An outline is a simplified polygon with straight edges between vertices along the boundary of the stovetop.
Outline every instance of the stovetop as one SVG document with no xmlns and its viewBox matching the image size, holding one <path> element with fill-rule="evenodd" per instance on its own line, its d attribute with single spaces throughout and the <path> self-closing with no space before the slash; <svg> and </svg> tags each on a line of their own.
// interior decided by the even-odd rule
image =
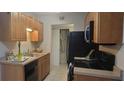
<svg viewBox="0 0 124 93">
<path fill-rule="evenodd" d="M 114 64 L 115 66 L 115 55 L 112 55 L 112 54 L 100 51 L 96 51 L 98 52 L 94 51 L 90 56 L 90 58 L 88 59 L 94 59 L 96 60 L 74 60 L 74 67 L 78 67 L 87 68 L 94 69 L 107 70 L 112 71 L 113 69 Z"/>
</svg>

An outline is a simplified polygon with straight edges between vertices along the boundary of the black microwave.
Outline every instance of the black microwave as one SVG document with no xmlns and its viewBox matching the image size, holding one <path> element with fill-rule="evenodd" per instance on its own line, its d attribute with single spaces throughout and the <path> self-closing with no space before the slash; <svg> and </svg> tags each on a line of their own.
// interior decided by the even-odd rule
<svg viewBox="0 0 124 93">
<path fill-rule="evenodd" d="M 94 21 L 90 21 L 88 25 L 86 25 L 84 34 L 85 42 L 90 43 L 92 43 L 93 37 L 94 25 Z"/>
</svg>

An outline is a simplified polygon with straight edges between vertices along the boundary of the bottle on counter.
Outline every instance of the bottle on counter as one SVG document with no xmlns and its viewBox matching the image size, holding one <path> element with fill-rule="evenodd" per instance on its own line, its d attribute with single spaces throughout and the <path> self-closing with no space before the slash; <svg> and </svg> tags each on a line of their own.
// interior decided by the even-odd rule
<svg viewBox="0 0 124 93">
<path fill-rule="evenodd" d="M 19 61 L 23 60 L 22 59 L 22 55 L 23 57 L 21 50 L 21 42 L 19 40 L 18 45 L 18 55 L 17 56 Z"/>
</svg>

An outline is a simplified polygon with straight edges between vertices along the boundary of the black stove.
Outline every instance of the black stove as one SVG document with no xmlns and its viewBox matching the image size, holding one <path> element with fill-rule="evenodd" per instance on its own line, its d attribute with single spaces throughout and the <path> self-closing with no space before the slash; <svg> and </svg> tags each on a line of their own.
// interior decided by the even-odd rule
<svg viewBox="0 0 124 93">
<path fill-rule="evenodd" d="M 93 51 L 89 56 L 83 57 L 75 57 L 73 61 L 69 63 L 71 64 L 69 65 L 68 70 L 68 78 L 69 82 L 71 80 L 73 80 L 73 75 L 74 67 L 78 67 L 85 68 L 93 69 L 102 70 L 113 71 L 113 67 L 115 64 L 115 55 L 112 55 L 112 54 L 100 51 Z"/>
</svg>

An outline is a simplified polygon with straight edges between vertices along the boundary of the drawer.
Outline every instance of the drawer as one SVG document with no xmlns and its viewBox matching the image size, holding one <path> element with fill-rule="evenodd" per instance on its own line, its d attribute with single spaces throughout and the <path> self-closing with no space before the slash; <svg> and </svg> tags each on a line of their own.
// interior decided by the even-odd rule
<svg viewBox="0 0 124 93">
<path fill-rule="evenodd" d="M 74 81 L 112 81 L 112 79 L 99 77 L 92 76 L 82 75 L 74 74 Z"/>
</svg>

